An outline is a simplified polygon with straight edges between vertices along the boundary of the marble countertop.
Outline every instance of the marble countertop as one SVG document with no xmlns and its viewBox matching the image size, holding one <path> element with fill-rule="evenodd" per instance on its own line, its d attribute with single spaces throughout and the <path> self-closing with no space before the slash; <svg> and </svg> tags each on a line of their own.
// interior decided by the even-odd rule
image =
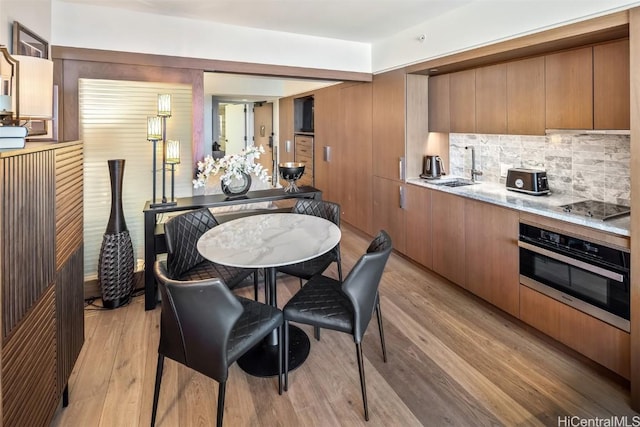
<svg viewBox="0 0 640 427">
<path fill-rule="evenodd" d="M 566 213 L 559 206 L 584 200 L 585 199 L 563 194 L 551 194 L 540 196 L 530 195 L 507 190 L 503 184 L 487 182 L 481 182 L 477 184 L 457 187 L 450 187 L 434 184 L 424 179 L 418 178 L 407 179 L 407 183 L 445 192 L 514 209 L 564 221 L 624 236 L 630 236 L 630 215 L 604 221 Z M 446 177 L 450 179 L 455 177 Z"/>
</svg>

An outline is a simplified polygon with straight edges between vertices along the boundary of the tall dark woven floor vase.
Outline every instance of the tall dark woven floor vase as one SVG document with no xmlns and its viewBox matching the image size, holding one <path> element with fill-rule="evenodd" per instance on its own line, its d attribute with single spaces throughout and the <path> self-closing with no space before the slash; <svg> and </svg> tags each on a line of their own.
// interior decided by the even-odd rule
<svg viewBox="0 0 640 427">
<path fill-rule="evenodd" d="M 132 294 L 134 283 L 134 256 L 132 242 L 125 222 L 122 204 L 122 189 L 125 159 L 108 160 L 111 188 L 111 210 L 108 224 L 103 239 L 99 257 L 98 279 L 102 294 L 103 306 L 110 309 L 116 308 L 129 302 Z"/>
</svg>

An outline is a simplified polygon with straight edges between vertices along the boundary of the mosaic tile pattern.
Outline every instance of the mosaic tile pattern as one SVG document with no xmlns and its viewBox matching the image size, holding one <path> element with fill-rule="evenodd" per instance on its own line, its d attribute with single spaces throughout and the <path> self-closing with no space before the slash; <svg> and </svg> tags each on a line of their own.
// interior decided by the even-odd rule
<svg viewBox="0 0 640 427">
<path fill-rule="evenodd" d="M 546 170 L 551 190 L 557 194 L 570 194 L 577 197 L 605 201 L 630 206 L 630 135 L 581 135 L 559 134 L 544 136 L 495 135 L 475 134 L 450 134 L 450 135 L 450 174 L 457 176 L 470 177 L 471 165 L 471 152 L 464 147 L 475 146 L 477 168 L 484 173 L 478 179 L 482 181 L 504 184 L 506 179 L 501 176 L 501 165 Z"/>
</svg>

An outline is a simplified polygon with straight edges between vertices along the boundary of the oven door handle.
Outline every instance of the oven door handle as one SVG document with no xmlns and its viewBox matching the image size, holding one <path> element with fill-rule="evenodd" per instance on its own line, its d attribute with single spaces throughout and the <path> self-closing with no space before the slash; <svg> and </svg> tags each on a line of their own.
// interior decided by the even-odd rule
<svg viewBox="0 0 640 427">
<path fill-rule="evenodd" d="M 624 275 L 596 266 L 590 264 L 586 262 L 578 260 L 534 245 L 523 241 L 518 241 L 518 246 L 522 248 L 547 257 L 582 269 L 616 281 L 622 283 L 624 282 Z"/>
</svg>

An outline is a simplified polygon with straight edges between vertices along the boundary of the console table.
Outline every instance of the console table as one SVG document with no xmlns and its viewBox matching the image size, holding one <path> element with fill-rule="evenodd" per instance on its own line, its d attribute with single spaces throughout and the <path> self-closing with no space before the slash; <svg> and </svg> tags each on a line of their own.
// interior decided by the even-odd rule
<svg viewBox="0 0 640 427">
<path fill-rule="evenodd" d="M 281 188 L 251 191 L 241 198 L 230 199 L 222 194 L 187 197 L 176 199 L 177 203 L 171 206 L 151 208 L 149 200 L 145 205 L 144 210 L 145 265 L 144 272 L 145 294 L 145 310 L 153 310 L 157 304 L 157 284 L 153 272 L 153 266 L 157 255 L 166 252 L 166 247 L 163 227 L 158 222 L 158 216 L 167 213 L 193 210 L 204 207 L 208 208 L 273 201 L 298 198 L 322 199 L 322 191 L 310 186 L 300 186 L 298 192 L 292 193 L 287 193 Z"/>
</svg>

